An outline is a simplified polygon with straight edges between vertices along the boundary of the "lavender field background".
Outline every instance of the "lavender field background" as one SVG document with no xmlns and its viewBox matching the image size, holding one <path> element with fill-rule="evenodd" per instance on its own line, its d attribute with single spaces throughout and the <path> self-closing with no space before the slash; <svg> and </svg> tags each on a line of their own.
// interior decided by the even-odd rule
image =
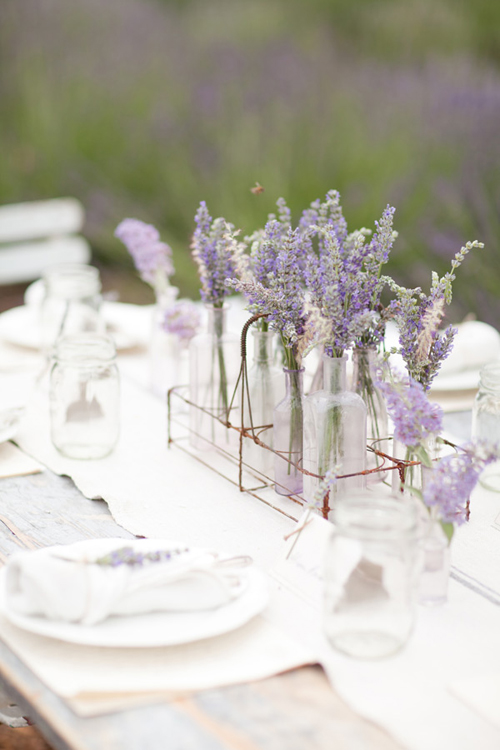
<svg viewBox="0 0 500 750">
<path fill-rule="evenodd" d="M 205 199 L 213 216 L 223 215 L 247 234 L 264 223 L 277 198 L 283 195 L 296 216 L 312 201 L 333 188 L 339 189 L 349 227 L 372 226 L 388 202 L 396 207 L 395 225 L 399 234 L 388 270 L 400 283 L 429 286 L 431 269 L 444 274 L 454 253 L 469 239 L 480 239 L 487 247 L 468 258 L 456 281 L 454 303 L 448 318 L 456 322 L 469 313 L 500 327 L 500 4 L 483 0 L 167 0 L 2 0 L 0 7 L 0 203 L 73 195 L 83 202 L 87 215 L 85 230 L 98 263 L 131 271 L 130 260 L 112 232 L 121 219 L 129 215 L 155 224 L 173 248 L 177 273 L 173 280 L 184 294 L 198 298 L 198 285 L 188 248 L 198 201 Z M 147 293 L 138 281 L 129 294 L 145 301 Z M 249 190 L 257 180 L 266 190 L 257 196 Z"/>
</svg>

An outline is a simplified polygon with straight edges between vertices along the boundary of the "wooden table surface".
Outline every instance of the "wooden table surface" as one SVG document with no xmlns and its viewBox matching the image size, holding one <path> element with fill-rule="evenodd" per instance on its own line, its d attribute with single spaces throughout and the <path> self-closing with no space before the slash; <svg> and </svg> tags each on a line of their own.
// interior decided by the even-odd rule
<svg viewBox="0 0 500 750">
<path fill-rule="evenodd" d="M 333 691 L 320 667 L 306 667 L 259 682 L 200 692 L 178 699 L 91 718 L 79 717 L 32 673 L 29 667 L 0 640 L 0 681 L 6 691 L 33 721 L 55 750 L 209 750 L 351 750 L 391 750 L 402 747 L 379 728 L 355 714 Z M 2 563 L 15 551 L 100 537 L 132 538 L 131 534 L 116 524 L 104 502 L 85 499 L 70 479 L 45 472 L 31 476 L 0 479 L 0 559 Z"/>
</svg>

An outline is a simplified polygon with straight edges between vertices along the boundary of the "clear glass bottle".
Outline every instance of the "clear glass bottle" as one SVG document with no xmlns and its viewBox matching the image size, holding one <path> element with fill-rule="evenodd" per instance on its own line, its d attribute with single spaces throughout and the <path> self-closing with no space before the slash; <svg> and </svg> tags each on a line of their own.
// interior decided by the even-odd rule
<svg viewBox="0 0 500 750">
<path fill-rule="evenodd" d="M 389 452 L 388 429 L 388 418 L 384 396 L 374 382 L 374 376 L 377 364 L 378 353 L 375 347 L 353 348 L 353 371 L 352 390 L 362 398 L 367 408 L 367 441 L 370 446 L 386 454 Z M 376 469 L 384 465 L 384 459 L 371 451 L 367 451 L 367 469 Z M 367 483 L 384 481 L 388 472 L 381 471 L 375 471 L 367 476 Z"/>
<path fill-rule="evenodd" d="M 451 561 L 450 544 L 441 525 L 434 515 L 435 508 L 431 508 L 429 512 L 426 508 L 424 517 L 421 513 L 419 528 L 418 543 L 418 600 L 420 604 L 430 607 L 441 605 L 447 601 L 447 595 Z"/>
<path fill-rule="evenodd" d="M 168 286 L 162 293 L 156 293 L 156 301 L 152 313 L 151 334 L 149 350 L 150 374 L 150 383 L 152 391 L 159 396 L 165 397 L 168 390 L 171 386 L 186 384 L 175 380 L 177 371 L 176 354 L 176 337 L 166 331 L 163 326 L 165 313 L 176 301 L 179 291 L 178 287 Z"/>
<path fill-rule="evenodd" d="M 287 496 L 299 494 L 303 491 L 303 475 L 301 471 L 303 455 L 303 368 L 298 370 L 284 368 L 285 378 L 286 394 L 284 398 L 274 409 L 273 415 L 275 460 L 274 464 L 275 490 L 278 494 Z"/>
<path fill-rule="evenodd" d="M 227 307 L 216 307 L 212 305 L 206 305 L 208 317 L 206 332 L 194 336 L 191 340 L 189 348 L 189 399 L 193 405 L 189 407 L 190 441 L 191 446 L 199 450 L 210 450 L 218 446 L 222 448 L 238 446 L 239 432 L 224 426 L 228 421 L 235 426 L 239 426 L 239 393 L 234 393 L 241 365 L 239 337 L 226 331 Z"/>
<path fill-rule="evenodd" d="M 285 387 L 282 370 L 274 364 L 274 356 L 273 345 L 276 337 L 274 331 L 263 331 L 253 328 L 251 332 L 254 341 L 253 358 L 253 363 L 248 373 L 249 398 L 251 411 L 251 419 L 247 404 L 245 404 L 245 426 L 251 432 L 252 426 L 255 436 L 272 449 L 274 447 L 273 426 L 273 412 L 276 405 L 283 399 Z M 253 442 L 251 438 L 245 438 L 243 445 L 243 460 L 247 468 L 254 469 L 263 474 L 268 478 L 272 476 L 275 459 L 273 452 L 262 447 Z"/>
<path fill-rule="evenodd" d="M 61 337 L 78 335 L 82 333 L 105 334 L 105 324 L 100 314 L 101 294 L 101 283 L 98 269 L 90 265 L 78 264 L 63 264 L 47 269 L 43 276 L 45 292 L 41 310 L 41 331 L 42 349 L 47 356 L 51 355 L 55 343 Z"/>
<path fill-rule="evenodd" d="M 346 356 L 338 358 L 323 354 L 323 372 L 324 389 L 311 394 L 304 401 L 304 469 L 315 475 L 324 476 L 327 471 L 338 469 L 340 475 L 355 475 L 338 481 L 331 492 L 330 505 L 334 499 L 348 491 L 364 489 L 366 485 L 365 476 L 358 474 L 366 469 L 366 405 L 359 395 L 346 389 Z M 304 475 L 304 493 L 307 500 L 313 500 L 319 485 L 319 479 L 313 476 Z"/>
<path fill-rule="evenodd" d="M 339 651 L 352 657 L 363 659 L 376 659 L 388 656 L 400 650 L 409 638 L 415 619 L 417 559 L 416 546 L 416 511 L 413 503 L 376 494 L 372 491 L 363 495 L 346 496 L 337 502 L 333 510 L 334 529 L 326 547 L 324 577 L 325 604 L 324 613 L 325 633 L 331 645 Z"/>
<path fill-rule="evenodd" d="M 95 459 L 104 457 L 113 450 L 119 435 L 119 377 L 116 361 L 116 352 L 114 344 L 109 338 L 92 334 L 83 334 L 79 336 L 61 338 L 56 342 L 50 376 L 50 405 L 51 439 L 56 448 L 66 457 L 80 459 Z"/>
</svg>

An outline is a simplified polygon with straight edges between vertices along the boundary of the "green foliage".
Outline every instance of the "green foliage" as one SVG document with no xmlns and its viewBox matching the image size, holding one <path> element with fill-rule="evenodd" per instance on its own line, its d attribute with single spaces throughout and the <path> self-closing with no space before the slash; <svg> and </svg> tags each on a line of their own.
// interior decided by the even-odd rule
<svg viewBox="0 0 500 750">
<path fill-rule="evenodd" d="M 497 122 L 500 87 L 495 67 L 493 16 L 485 0 L 468 3 L 451 0 L 274 0 L 243 2 L 228 0 L 65 0 L 2 0 L 0 7 L 0 145 L 3 163 L 0 172 L 0 203 L 66 195 L 80 197 L 87 211 L 86 233 L 99 260 L 131 264 L 112 231 L 126 215 L 154 223 L 174 250 L 177 283 L 183 293 L 198 297 L 198 283 L 188 247 L 198 201 L 206 200 L 214 216 L 224 216 L 247 234 L 263 224 L 279 196 L 285 197 L 294 215 L 332 188 L 339 189 L 349 226 L 368 226 L 389 202 L 396 206 L 395 227 L 400 233 L 388 269 L 402 283 L 414 285 L 426 280 L 432 267 L 442 276 L 454 254 L 468 239 L 484 240 L 487 248 L 470 262 L 468 280 L 456 280 L 454 317 L 473 310 L 486 320 L 497 312 L 487 299 L 497 299 L 500 265 L 493 255 L 500 238 Z M 257 180 L 266 190 L 257 196 L 250 190 Z M 477 293 L 480 278 L 487 294 Z"/>
</svg>

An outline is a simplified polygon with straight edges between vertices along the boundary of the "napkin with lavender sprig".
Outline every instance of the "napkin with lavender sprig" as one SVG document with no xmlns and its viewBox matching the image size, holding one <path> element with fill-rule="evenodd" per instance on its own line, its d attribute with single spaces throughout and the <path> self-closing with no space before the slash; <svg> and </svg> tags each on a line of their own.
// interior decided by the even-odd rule
<svg viewBox="0 0 500 750">
<path fill-rule="evenodd" d="M 184 545 L 161 540 L 94 539 L 72 544 L 16 553 L 9 559 L 6 569 L 6 598 L 9 608 L 20 614 L 89 625 L 97 624 L 112 615 L 130 615 L 158 611 L 189 612 L 214 609 L 231 602 L 246 590 L 249 558 L 236 558 L 226 559 L 208 550 L 188 548 Z"/>
</svg>

